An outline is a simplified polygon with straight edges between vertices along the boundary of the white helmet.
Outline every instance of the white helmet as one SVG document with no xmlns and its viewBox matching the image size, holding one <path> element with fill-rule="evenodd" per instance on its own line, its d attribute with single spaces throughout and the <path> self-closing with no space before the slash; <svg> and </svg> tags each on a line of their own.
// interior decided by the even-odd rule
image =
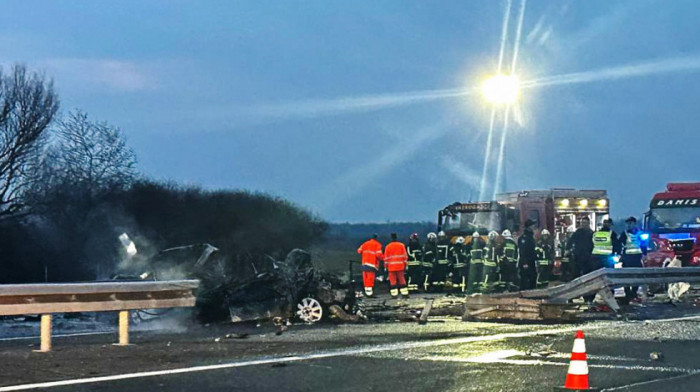
<svg viewBox="0 0 700 392">
<path fill-rule="evenodd" d="M 481 236 L 480 235 L 478 231 L 475 231 L 472 235 L 473 238 L 477 238 Z"/>
<path fill-rule="evenodd" d="M 436 239 L 437 237 L 435 233 L 431 232 L 427 234 L 427 238 L 430 239 Z"/>
<path fill-rule="evenodd" d="M 541 232 L 541 235 L 550 235 L 550 233 L 547 229 L 543 229 Z"/>
<path fill-rule="evenodd" d="M 458 237 L 457 236 L 456 243 L 459 244 L 464 244 L 465 242 L 465 241 L 464 237 L 460 237 L 462 236 Z"/>
<path fill-rule="evenodd" d="M 512 238 L 512 235 L 510 230 L 507 229 L 502 232 L 502 236 L 505 238 Z"/>
<path fill-rule="evenodd" d="M 499 234 L 495 231 L 491 231 L 490 233 L 489 231 L 488 237 L 489 239 L 493 239 L 497 238 Z"/>
<path fill-rule="evenodd" d="M 438 236 L 443 237 L 446 235 L 444 231 L 439 231 L 438 234 Z"/>
</svg>

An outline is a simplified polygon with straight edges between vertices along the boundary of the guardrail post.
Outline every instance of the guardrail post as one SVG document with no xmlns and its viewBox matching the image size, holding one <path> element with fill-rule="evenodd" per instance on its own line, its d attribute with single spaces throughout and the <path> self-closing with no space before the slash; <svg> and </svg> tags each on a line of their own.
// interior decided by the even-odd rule
<svg viewBox="0 0 700 392">
<path fill-rule="evenodd" d="M 47 352 L 51 351 L 51 341 L 52 319 L 52 314 L 41 314 L 40 337 L 40 348 L 39 352 Z"/>
<path fill-rule="evenodd" d="M 118 346 L 125 346 L 129 345 L 129 311 L 119 311 L 119 341 Z"/>
</svg>

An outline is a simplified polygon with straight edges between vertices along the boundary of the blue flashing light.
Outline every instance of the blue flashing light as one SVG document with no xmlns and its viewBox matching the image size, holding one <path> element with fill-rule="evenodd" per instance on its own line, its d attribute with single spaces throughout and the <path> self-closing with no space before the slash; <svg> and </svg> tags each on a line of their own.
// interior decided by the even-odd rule
<svg viewBox="0 0 700 392">
<path fill-rule="evenodd" d="M 639 236 L 642 241 L 648 241 L 650 236 L 649 233 L 641 233 L 643 234 L 639 234 L 641 235 Z"/>
</svg>

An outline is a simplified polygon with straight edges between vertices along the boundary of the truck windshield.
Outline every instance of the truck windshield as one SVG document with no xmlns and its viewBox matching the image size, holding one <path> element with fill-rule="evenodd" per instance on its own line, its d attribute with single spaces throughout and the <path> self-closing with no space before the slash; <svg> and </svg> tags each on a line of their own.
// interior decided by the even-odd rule
<svg viewBox="0 0 700 392">
<path fill-rule="evenodd" d="M 700 207 L 684 207 L 682 208 L 661 208 L 651 209 L 649 219 L 649 230 L 653 232 L 664 231 L 700 231 Z"/>
<path fill-rule="evenodd" d="M 486 232 L 492 230 L 500 231 L 502 228 L 501 226 L 502 216 L 500 212 L 490 211 L 481 211 L 479 212 L 464 212 L 455 214 L 453 217 L 447 217 L 444 226 L 444 230 L 466 232 L 464 233 L 470 234 L 474 231 Z"/>
</svg>

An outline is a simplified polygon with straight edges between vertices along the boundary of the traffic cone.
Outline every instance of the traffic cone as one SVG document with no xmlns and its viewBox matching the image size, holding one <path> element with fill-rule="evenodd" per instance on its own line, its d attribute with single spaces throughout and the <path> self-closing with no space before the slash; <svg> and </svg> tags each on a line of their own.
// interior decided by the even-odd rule
<svg viewBox="0 0 700 392">
<path fill-rule="evenodd" d="M 564 387 L 559 389 L 574 391 L 596 391 L 600 389 L 590 387 L 589 384 L 587 358 L 583 331 L 578 330 L 576 333 L 569 366 Z"/>
</svg>

